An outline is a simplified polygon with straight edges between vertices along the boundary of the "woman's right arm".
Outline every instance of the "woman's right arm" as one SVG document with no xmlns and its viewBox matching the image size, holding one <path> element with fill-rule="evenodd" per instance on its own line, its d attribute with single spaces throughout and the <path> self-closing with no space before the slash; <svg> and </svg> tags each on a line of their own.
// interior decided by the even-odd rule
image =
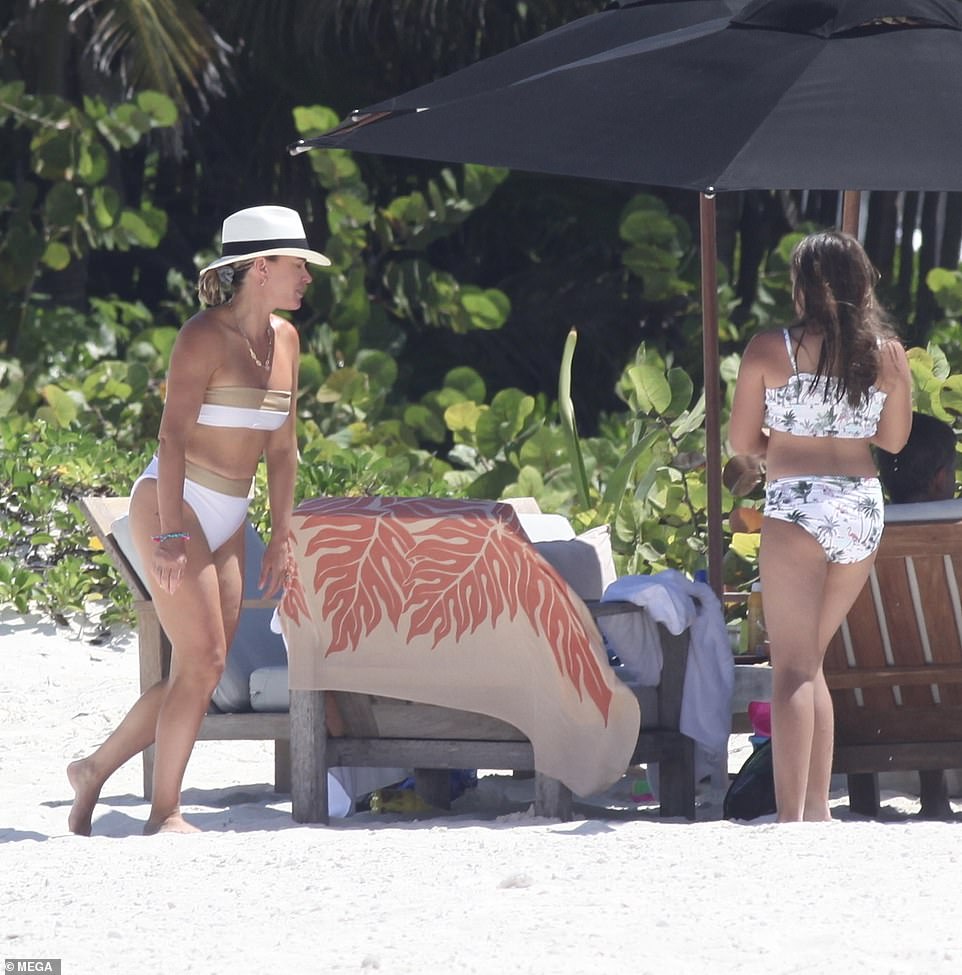
<svg viewBox="0 0 962 975">
<path fill-rule="evenodd" d="M 733 453 L 761 457 L 766 454 L 769 438 L 763 427 L 765 407 L 764 356 L 764 335 L 752 339 L 747 346 L 740 365 L 734 394 L 729 427 L 729 440 Z"/>
<path fill-rule="evenodd" d="M 892 454 L 900 452 L 908 440 L 912 424 L 912 385 L 910 369 L 904 349 L 898 341 L 890 340 L 883 343 L 880 352 L 880 368 L 876 386 L 887 394 L 876 432 L 870 442 Z"/>
<path fill-rule="evenodd" d="M 193 320 L 183 327 L 174 345 L 167 374 L 165 403 L 160 425 L 158 449 L 158 475 L 157 492 L 161 534 L 185 531 L 183 495 L 187 441 L 196 421 L 214 366 L 207 327 Z M 182 538 L 157 543 L 157 561 L 169 568 L 167 590 L 173 593 L 181 581 L 186 560 L 186 544 Z"/>
</svg>

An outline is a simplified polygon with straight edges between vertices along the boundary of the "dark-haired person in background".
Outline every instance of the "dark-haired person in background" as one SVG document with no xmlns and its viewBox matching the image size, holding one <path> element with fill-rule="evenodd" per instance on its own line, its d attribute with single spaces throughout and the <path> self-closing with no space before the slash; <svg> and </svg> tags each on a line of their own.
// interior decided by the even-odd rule
<svg viewBox="0 0 962 975">
<path fill-rule="evenodd" d="M 956 479 L 956 436 L 952 427 L 938 418 L 914 411 L 909 440 L 897 454 L 877 448 L 877 462 L 883 487 L 891 504 L 899 504 L 949 500 L 955 497 Z"/>
</svg>

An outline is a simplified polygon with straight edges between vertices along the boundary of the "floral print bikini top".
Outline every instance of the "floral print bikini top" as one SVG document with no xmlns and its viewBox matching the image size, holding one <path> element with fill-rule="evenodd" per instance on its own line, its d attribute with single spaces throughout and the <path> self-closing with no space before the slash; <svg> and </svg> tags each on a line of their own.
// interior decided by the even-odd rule
<svg viewBox="0 0 962 975">
<path fill-rule="evenodd" d="M 855 439 L 871 438 L 876 432 L 887 393 L 872 386 L 864 400 L 857 408 L 853 408 L 846 399 L 837 400 L 837 379 L 823 376 L 813 383 L 814 373 L 799 373 L 788 329 L 783 329 L 786 347 L 794 375 L 785 385 L 777 388 L 766 388 L 764 425 L 770 429 L 798 436 Z"/>
</svg>

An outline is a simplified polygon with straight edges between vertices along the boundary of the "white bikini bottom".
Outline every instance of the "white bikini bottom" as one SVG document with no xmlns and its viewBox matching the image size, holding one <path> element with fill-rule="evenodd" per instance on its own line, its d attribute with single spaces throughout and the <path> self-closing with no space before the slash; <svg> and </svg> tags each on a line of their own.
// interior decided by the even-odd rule
<svg viewBox="0 0 962 975">
<path fill-rule="evenodd" d="M 227 542 L 244 523 L 248 511 L 252 479 L 237 480 L 224 477 L 188 461 L 185 466 L 185 476 L 183 492 L 184 500 L 194 512 L 203 530 L 210 551 L 214 552 Z M 158 459 L 155 454 L 144 473 L 134 482 L 131 495 L 142 480 L 158 478 Z"/>
</svg>

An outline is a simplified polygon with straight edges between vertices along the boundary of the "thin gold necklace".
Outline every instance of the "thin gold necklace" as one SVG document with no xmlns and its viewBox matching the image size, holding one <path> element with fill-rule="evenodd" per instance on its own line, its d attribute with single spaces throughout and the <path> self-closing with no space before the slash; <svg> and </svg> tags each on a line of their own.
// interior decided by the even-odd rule
<svg viewBox="0 0 962 975">
<path fill-rule="evenodd" d="M 250 340 L 237 323 L 232 317 L 231 325 L 246 341 L 250 357 L 257 366 L 264 370 L 270 370 L 272 363 L 274 344 L 274 333 L 269 323 L 266 329 L 268 348 L 267 354 L 263 362 L 258 357 Z"/>
</svg>

